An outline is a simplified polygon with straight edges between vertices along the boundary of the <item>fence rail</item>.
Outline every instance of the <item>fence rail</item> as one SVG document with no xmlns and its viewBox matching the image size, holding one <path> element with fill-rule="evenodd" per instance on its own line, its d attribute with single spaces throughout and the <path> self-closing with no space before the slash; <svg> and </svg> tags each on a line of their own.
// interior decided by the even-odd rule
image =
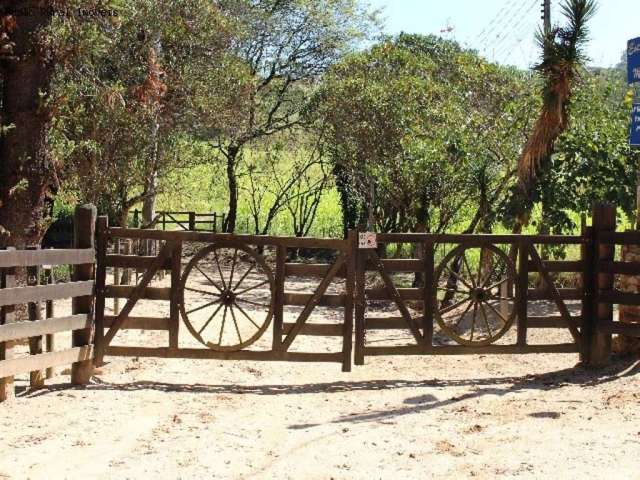
<svg viewBox="0 0 640 480">
<path fill-rule="evenodd" d="M 33 249 L 21 250 L 9 249 L 0 251 L 0 402 L 14 396 L 14 376 L 28 373 L 31 388 L 42 388 L 46 379 L 53 377 L 53 368 L 71 364 L 71 379 L 74 384 L 88 384 L 94 357 L 92 341 L 95 255 L 94 242 L 96 211 L 94 207 L 85 206 L 76 208 L 74 241 L 77 248 L 57 250 L 41 250 Z M 52 266 L 73 265 L 73 277 L 71 282 L 55 284 Z M 53 300 L 72 298 L 72 314 L 56 317 Z M 70 331 L 72 337 L 70 348 L 55 351 L 54 335 Z M 29 344 L 29 352 L 27 356 L 15 357 L 16 344 L 26 340 Z M 28 321 L 16 322 L 16 307 L 23 304 L 27 306 Z M 41 269 L 45 265 L 49 273 L 48 284 L 41 285 Z M 18 285 L 19 269 L 25 269 L 26 286 Z M 43 301 L 46 306 L 43 319 Z M 42 343 L 46 338 L 46 348 Z"/>
</svg>

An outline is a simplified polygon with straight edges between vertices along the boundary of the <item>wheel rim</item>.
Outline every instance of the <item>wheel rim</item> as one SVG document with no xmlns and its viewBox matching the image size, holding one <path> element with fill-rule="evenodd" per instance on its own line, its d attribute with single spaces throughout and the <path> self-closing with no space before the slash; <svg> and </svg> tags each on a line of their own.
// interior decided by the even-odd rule
<svg viewBox="0 0 640 480">
<path fill-rule="evenodd" d="M 216 243 L 201 249 L 191 260 L 186 267 L 181 280 L 180 299 L 180 309 L 183 320 L 189 331 L 198 341 L 212 350 L 223 351 L 238 351 L 252 344 L 262 336 L 268 327 L 273 316 L 274 283 L 273 276 L 263 257 L 247 246 L 233 243 Z"/>
<path fill-rule="evenodd" d="M 514 295 L 507 290 L 514 288 L 516 275 L 513 263 L 503 251 L 492 245 L 477 247 L 467 247 L 460 245 L 447 254 L 438 267 L 435 274 L 436 288 L 434 303 L 437 307 L 435 312 L 436 320 L 445 335 L 462 345 L 477 346 L 490 345 L 502 337 L 512 326 L 516 316 Z"/>
</svg>

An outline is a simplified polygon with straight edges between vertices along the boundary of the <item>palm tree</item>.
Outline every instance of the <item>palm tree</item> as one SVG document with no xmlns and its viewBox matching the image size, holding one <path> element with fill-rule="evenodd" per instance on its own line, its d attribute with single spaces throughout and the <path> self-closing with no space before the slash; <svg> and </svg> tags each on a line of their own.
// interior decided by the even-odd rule
<svg viewBox="0 0 640 480">
<path fill-rule="evenodd" d="M 597 6 L 595 0 L 565 0 L 561 7 L 562 14 L 567 20 L 567 25 L 563 27 L 555 27 L 546 31 L 540 30 L 536 37 L 542 51 L 542 60 L 535 68 L 541 75 L 544 81 L 542 92 L 543 103 L 538 119 L 518 161 L 519 192 L 522 196 L 521 201 L 521 213 L 518 217 L 515 230 L 519 231 L 527 223 L 532 204 L 532 195 L 537 185 L 537 180 L 548 164 L 558 137 L 567 129 L 569 121 L 568 110 L 574 89 L 587 58 L 584 53 L 584 48 L 589 38 L 588 23 L 595 13 Z"/>
</svg>

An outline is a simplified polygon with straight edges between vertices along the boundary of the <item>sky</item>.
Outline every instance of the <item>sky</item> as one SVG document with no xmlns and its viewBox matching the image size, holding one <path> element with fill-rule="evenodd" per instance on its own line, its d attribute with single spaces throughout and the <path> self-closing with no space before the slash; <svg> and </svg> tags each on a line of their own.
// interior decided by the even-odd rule
<svg viewBox="0 0 640 480">
<path fill-rule="evenodd" d="M 456 40 L 464 46 L 477 49 L 489 60 L 528 68 L 536 62 L 538 53 L 534 40 L 535 29 L 541 25 L 541 0 L 368 0 L 372 8 L 383 8 L 382 16 L 385 21 L 385 33 L 394 34 L 401 32 L 435 34 Z M 640 0 L 598 0 L 599 10 L 590 25 L 592 39 L 588 47 L 590 65 L 608 67 L 617 64 L 626 50 L 627 40 L 640 36 Z M 552 0 L 552 23 L 561 23 L 560 0 Z"/>
</svg>

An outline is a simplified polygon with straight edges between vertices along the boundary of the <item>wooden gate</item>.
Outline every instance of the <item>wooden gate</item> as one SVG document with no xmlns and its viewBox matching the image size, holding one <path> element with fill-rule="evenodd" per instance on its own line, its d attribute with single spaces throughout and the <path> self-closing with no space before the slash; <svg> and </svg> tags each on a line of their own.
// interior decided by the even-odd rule
<svg viewBox="0 0 640 480">
<path fill-rule="evenodd" d="M 640 295 L 615 291 L 615 274 L 640 274 L 640 264 L 614 262 L 614 244 L 640 243 L 640 234 L 615 233 L 615 208 L 596 208 L 592 225 L 576 236 L 524 235 L 377 234 L 377 246 L 361 242 L 364 248 L 359 248 L 358 235 L 353 231 L 346 240 L 281 237 L 109 228 L 106 218 L 98 219 L 98 264 L 96 282 L 96 348 L 98 364 L 105 355 L 342 363 L 343 371 L 350 371 L 353 339 L 355 364 L 362 365 L 366 356 L 561 353 L 579 353 L 584 361 L 604 364 L 611 352 L 611 333 L 640 336 L 640 327 L 613 322 L 613 304 L 640 304 Z M 158 346 L 113 344 L 119 333 L 130 329 L 168 332 L 168 344 Z M 110 254 L 110 245 L 122 238 L 142 243 L 159 242 L 158 256 Z M 135 269 L 140 279 L 136 285 L 107 284 L 112 269 Z M 148 301 L 168 304 L 167 315 L 134 315 L 135 306 Z M 336 337 L 340 342 L 332 352 L 303 339 L 308 336 Z M 343 308 L 339 321 L 310 319 L 322 307 Z M 569 335 L 544 343 L 537 334 L 539 329 L 562 329 Z M 548 250 L 561 247 L 573 253 L 574 260 L 545 260 Z M 297 255 L 302 250 L 313 251 L 324 263 L 303 263 Z M 123 309 L 108 313 L 107 299 L 127 298 Z M 311 287 L 305 291 L 296 290 L 303 276 Z M 571 284 L 562 284 L 562 274 L 572 274 Z M 390 342 L 386 336 L 394 330 L 399 333 Z M 170 272 L 166 278 L 157 278 L 160 271 Z M 383 314 L 391 309 L 396 315 Z"/>
<path fill-rule="evenodd" d="M 471 354 L 563 353 L 582 351 L 582 314 L 589 302 L 585 288 L 558 288 L 552 279 L 551 272 L 572 272 L 580 274 L 582 286 L 589 277 L 590 262 L 587 257 L 589 240 L 587 236 L 466 235 L 381 234 L 377 236 L 378 250 L 389 250 L 389 245 L 408 245 L 420 256 L 412 259 L 381 259 L 377 251 L 370 249 L 359 250 L 356 295 L 356 323 L 355 364 L 363 364 L 365 356 L 404 354 L 430 354 L 434 355 Z M 579 245 L 582 257 L 576 261 L 542 261 L 536 245 Z M 572 342 L 541 345 L 529 342 L 528 331 L 537 328 L 566 328 L 571 334 Z M 404 329 L 414 340 L 401 345 L 381 345 L 377 338 L 375 346 L 367 341 L 367 333 Z M 382 301 L 391 302 L 401 316 L 367 316 L 367 303 Z M 557 315 L 531 315 L 528 311 L 529 303 L 543 300 L 552 301 L 558 311 Z M 392 276 L 399 273 L 414 274 L 419 286 L 400 288 Z M 541 280 L 538 288 L 529 289 L 529 272 L 539 272 Z M 379 276 L 382 286 L 378 288 L 368 288 L 367 276 Z M 579 301 L 578 314 L 572 314 L 567 305 L 568 300 Z M 442 252 L 439 261 L 436 265 L 436 252 Z M 511 335 L 512 325 L 516 334 Z"/>
<path fill-rule="evenodd" d="M 110 228 L 104 216 L 98 221 L 98 268 L 96 282 L 96 340 L 97 364 L 102 363 L 105 355 L 186 358 L 340 362 L 345 372 L 351 369 L 353 317 L 353 298 L 355 271 L 355 236 L 343 240 L 261 236 Z M 113 345 L 117 333 L 129 329 L 167 331 L 170 335 L 168 345 L 156 347 Z M 141 242 L 152 240 L 161 243 L 157 256 L 124 255 L 109 253 L 110 247 L 118 237 Z M 297 339 L 306 335 L 342 338 L 340 349 L 332 352 L 299 350 Z M 169 302 L 169 315 L 164 317 L 134 316 L 133 309 L 144 301 Z M 309 321 L 313 312 L 321 306 L 343 307 L 344 314 L 340 323 L 321 323 Z M 117 285 L 118 281 L 106 283 L 115 268 L 144 272 L 136 285 Z M 311 291 L 287 291 L 286 282 L 290 276 L 316 278 Z M 290 261 L 301 250 L 320 252 L 327 261 L 313 264 Z M 113 298 L 128 299 L 121 311 L 108 315 L 106 300 Z M 159 281 L 156 274 L 161 270 L 171 272 L 167 280 Z M 327 293 L 328 288 L 339 280 L 340 284 L 333 287 L 340 293 Z M 250 292 L 260 292 L 259 299 L 245 296 Z M 206 348 L 195 348 L 188 343 L 194 340 Z M 271 341 L 265 342 L 266 332 L 271 329 Z M 182 335 L 182 326 L 186 327 L 188 335 Z M 299 312 L 293 312 L 294 307 L 303 307 Z M 286 317 L 293 317 L 295 321 L 286 321 Z"/>
</svg>

